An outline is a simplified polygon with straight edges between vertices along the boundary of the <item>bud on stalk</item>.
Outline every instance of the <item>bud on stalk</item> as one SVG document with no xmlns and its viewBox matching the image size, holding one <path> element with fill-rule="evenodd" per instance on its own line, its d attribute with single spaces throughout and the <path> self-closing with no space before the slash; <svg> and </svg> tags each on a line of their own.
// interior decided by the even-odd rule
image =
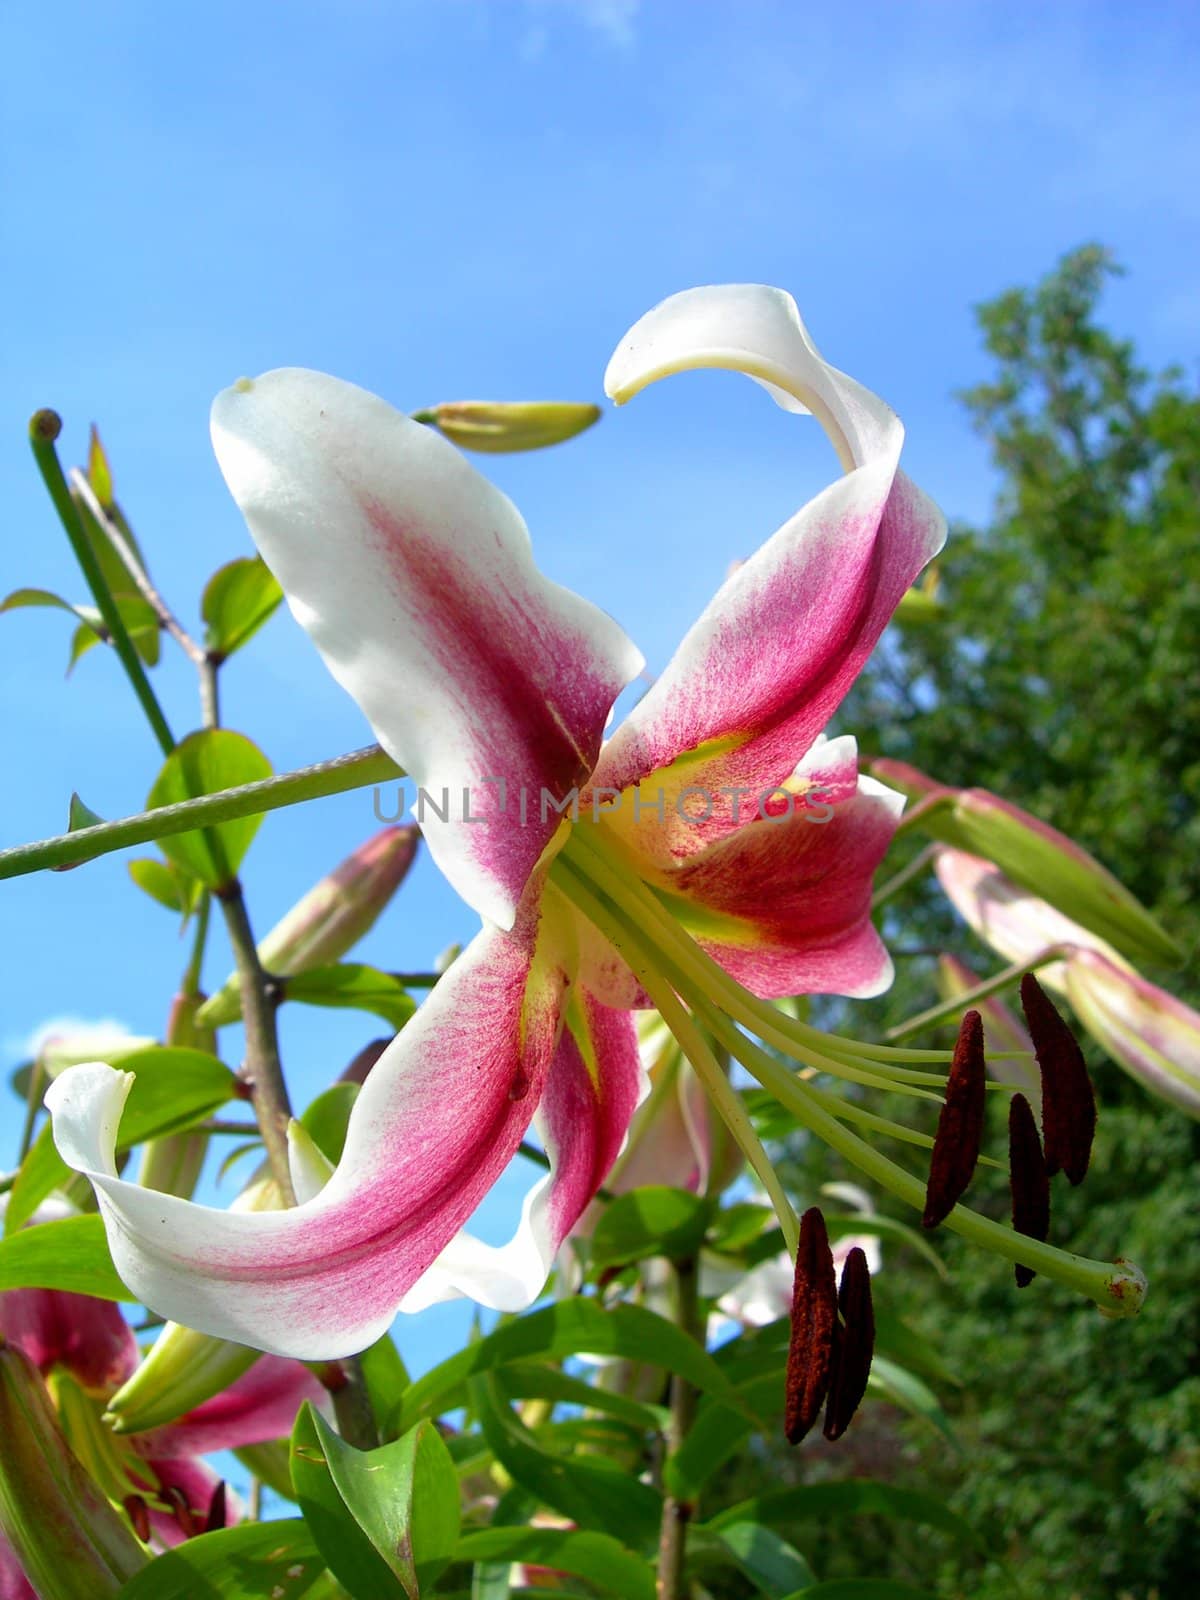
<svg viewBox="0 0 1200 1600">
<path fill-rule="evenodd" d="M 207 1133 L 190 1131 L 150 1141 L 145 1146 L 137 1181 L 143 1187 L 191 1199 L 201 1173 L 209 1142 Z M 215 1031 L 197 1024 L 197 1013 L 205 998 L 201 993 L 189 994 L 181 992 L 173 1000 L 166 1033 L 166 1044 L 197 1049 L 216 1055 Z"/>
<path fill-rule="evenodd" d="M 85 1472 L 61 1431 L 45 1385 L 31 1362 L 14 1347 L 0 1346 L 0 1526 L 39 1600 L 98 1600 L 115 1595 L 146 1563 L 148 1557 L 121 1517 Z"/>
<path fill-rule="evenodd" d="M 420 834 L 414 825 L 384 827 L 309 891 L 262 940 L 258 947 L 259 959 L 266 973 L 289 977 L 337 961 L 368 932 L 408 872 L 416 852 Z M 232 973 L 220 990 L 201 1006 L 195 1018 L 198 1027 L 215 1028 L 235 1021 L 242 1015 L 238 976 Z"/>
<path fill-rule="evenodd" d="M 414 414 L 414 419 L 437 428 L 442 435 L 461 448 L 487 453 L 509 453 L 543 448 L 568 440 L 584 431 L 599 419 L 601 412 L 596 404 L 570 402 L 513 402 L 464 401 L 441 404 Z"/>
</svg>

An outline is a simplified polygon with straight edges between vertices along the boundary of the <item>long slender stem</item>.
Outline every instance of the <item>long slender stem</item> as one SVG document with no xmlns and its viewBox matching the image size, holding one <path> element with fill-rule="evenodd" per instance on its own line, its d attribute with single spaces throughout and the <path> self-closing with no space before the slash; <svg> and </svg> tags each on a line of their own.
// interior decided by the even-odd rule
<svg viewBox="0 0 1200 1600">
<path fill-rule="evenodd" d="M 55 412 L 44 410 L 36 413 L 30 423 L 30 441 L 36 463 L 119 658 L 164 755 L 169 755 L 175 747 L 175 740 L 104 578 L 75 503 L 72 498 L 54 444 L 61 429 L 61 421 Z"/>
<path fill-rule="evenodd" d="M 0 880 L 43 870 L 73 866 L 120 849 L 245 816 L 263 814 L 274 809 L 394 780 L 405 775 L 377 745 L 294 771 L 69 833 L 0 851 Z"/>
<path fill-rule="evenodd" d="M 205 651 L 184 628 L 150 578 L 121 526 L 100 502 L 85 474 L 75 467 L 70 474 L 71 487 L 85 506 L 88 513 L 101 528 L 136 587 L 163 625 L 194 663 L 199 667 L 207 657 Z"/>
<path fill-rule="evenodd" d="M 689 1587 L 685 1575 L 687 1531 L 696 1508 L 694 1503 L 669 1494 L 664 1497 L 660 1528 L 657 1592 L 659 1600 L 687 1600 Z M 693 1256 L 673 1264 L 675 1296 L 675 1320 L 680 1329 L 703 1346 L 704 1340 L 698 1288 L 698 1262 Z M 667 1444 L 670 1453 L 678 1451 L 686 1440 L 694 1420 L 698 1393 L 691 1383 L 679 1374 L 672 1374 Z"/>
<path fill-rule="evenodd" d="M 216 893 L 223 912 L 239 979 L 246 1043 L 246 1070 L 251 1090 L 251 1098 L 275 1178 L 289 1206 L 295 1203 L 288 1157 L 287 1128 L 293 1114 L 280 1060 L 274 1004 L 259 957 L 240 883 L 236 879 Z"/>
<path fill-rule="evenodd" d="M 936 845 L 930 844 L 921 849 L 913 859 L 884 883 L 872 896 L 871 909 L 875 911 L 913 880 L 922 875 L 929 865 L 936 851 Z"/>
<path fill-rule="evenodd" d="M 988 998 L 1018 980 L 1024 975 L 1061 958 L 1059 947 L 1051 947 L 1041 952 L 1033 961 L 1015 964 L 970 989 L 962 992 L 908 1019 L 903 1023 L 889 1030 L 886 1035 L 889 1040 L 903 1038 L 925 1027 L 960 1013 L 978 1001 Z"/>
</svg>

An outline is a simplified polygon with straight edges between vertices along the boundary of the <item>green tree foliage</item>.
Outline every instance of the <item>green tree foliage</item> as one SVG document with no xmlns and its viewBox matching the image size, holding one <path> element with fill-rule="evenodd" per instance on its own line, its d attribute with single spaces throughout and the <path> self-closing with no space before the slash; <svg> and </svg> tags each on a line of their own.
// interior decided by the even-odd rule
<svg viewBox="0 0 1200 1600">
<path fill-rule="evenodd" d="M 990 526 L 954 529 L 944 557 L 939 616 L 888 639 L 844 715 L 865 750 L 909 761 L 947 783 L 986 787 L 1014 799 L 1084 843 L 1158 914 L 1192 958 L 1182 972 L 1147 973 L 1194 1005 L 1200 930 L 1200 396 L 1178 369 L 1151 376 L 1098 318 L 1098 302 L 1114 262 L 1091 245 L 1069 254 L 1036 288 L 1009 290 L 977 311 L 994 374 L 962 396 L 999 472 L 999 494 Z M 901 1309 L 939 1348 L 965 1387 L 948 1401 L 964 1452 L 951 1458 L 942 1439 L 910 1431 L 891 1468 L 900 1479 L 945 1492 L 1007 1559 L 1009 1575 L 947 1560 L 942 1592 L 984 1599 L 1020 1592 L 1068 1597 L 1193 1595 L 1200 1554 L 1194 1509 L 1200 1485 L 1200 1208 L 1194 1203 L 1198 1126 L 1094 1058 L 1102 1121 L 1092 1172 L 1079 1192 L 1055 1191 L 1054 1237 L 1090 1254 L 1128 1253 L 1148 1270 L 1153 1290 L 1140 1320 L 1113 1325 L 1040 1281 L 1019 1295 L 996 1263 L 944 1241 L 952 1284 L 940 1286 L 916 1261 L 898 1264 L 906 1276 Z M 933 999 L 931 949 L 956 949 L 982 976 L 1000 965 L 957 926 L 928 878 L 889 908 L 889 922 L 911 952 L 877 1014 L 883 1026 Z M 1006 1189 L 979 1176 L 975 1186 L 1003 1217 Z M 993 1109 L 992 1143 L 1004 1137 Z"/>
</svg>

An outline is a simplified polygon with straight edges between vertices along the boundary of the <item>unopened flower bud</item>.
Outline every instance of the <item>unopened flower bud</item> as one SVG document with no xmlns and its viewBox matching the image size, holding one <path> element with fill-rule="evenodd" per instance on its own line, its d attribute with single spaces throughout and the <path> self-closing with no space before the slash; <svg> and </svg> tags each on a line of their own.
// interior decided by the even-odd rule
<svg viewBox="0 0 1200 1600">
<path fill-rule="evenodd" d="M 1149 1090 L 1195 1117 L 1200 1117 L 1200 1014 L 1123 966 L 1116 965 L 1099 952 L 1084 949 L 1073 953 L 1066 965 L 1066 991 L 1078 1019 L 1105 1051 Z"/>
<path fill-rule="evenodd" d="M 601 415 L 600 407 L 594 404 L 570 402 L 517 402 L 461 401 L 441 404 L 416 414 L 416 420 L 430 424 L 460 448 L 489 453 L 507 453 L 539 449 L 569 440 L 593 425 Z"/>
<path fill-rule="evenodd" d="M 259 960 L 267 973 L 282 976 L 294 975 L 337 961 L 368 932 L 408 872 L 417 849 L 420 834 L 414 825 L 386 827 L 365 843 L 309 891 L 264 938 L 258 947 Z M 238 976 L 232 973 L 220 990 L 200 1007 L 196 1019 L 199 1025 L 211 1028 L 237 1021 L 242 1011 Z"/>
<path fill-rule="evenodd" d="M 189 1131 L 150 1141 L 145 1145 L 137 1180 L 142 1187 L 190 1199 L 199 1180 L 209 1143 L 208 1135 L 198 1131 Z M 202 994 L 180 992 L 173 1000 L 168 1022 L 166 1044 L 216 1053 L 215 1031 L 198 1023 L 197 1016 L 204 999 Z"/>
<path fill-rule="evenodd" d="M 0 1526 L 39 1600 L 97 1600 L 116 1595 L 149 1559 L 122 1516 L 90 1478 L 64 1437 L 45 1385 L 29 1359 L 10 1345 L 0 1347 Z"/>
<path fill-rule="evenodd" d="M 926 804 L 919 825 L 931 839 L 989 860 L 1013 882 L 1038 896 L 1067 918 L 1132 958 L 1177 964 L 1182 957 L 1178 947 L 1157 921 L 1109 871 L 1067 836 L 1008 801 L 984 789 L 955 789 L 944 786 L 909 765 L 884 759 L 872 763 L 873 774 Z"/>
</svg>

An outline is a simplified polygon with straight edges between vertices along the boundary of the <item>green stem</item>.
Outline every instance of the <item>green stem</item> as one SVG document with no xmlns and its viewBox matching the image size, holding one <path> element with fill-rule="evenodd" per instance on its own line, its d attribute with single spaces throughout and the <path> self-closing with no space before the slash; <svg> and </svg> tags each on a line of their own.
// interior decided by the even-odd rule
<svg viewBox="0 0 1200 1600">
<path fill-rule="evenodd" d="M 61 421 L 54 411 L 41 410 L 30 421 L 30 441 L 35 460 L 49 494 L 121 663 L 164 755 L 169 755 L 175 747 L 175 740 L 109 590 L 71 494 L 54 444 L 61 430 Z"/>
<path fill-rule="evenodd" d="M 190 957 L 181 979 L 180 988 L 183 994 L 194 997 L 200 994 L 200 982 L 211 912 L 211 895 L 206 889 L 201 895 L 196 915 L 195 929 Z"/>
<path fill-rule="evenodd" d="M 42 1099 L 42 1093 L 45 1086 L 46 1072 L 42 1061 L 39 1057 L 32 1065 L 17 1161 L 18 1168 L 23 1163 L 32 1143 L 34 1127 Z"/>
<path fill-rule="evenodd" d="M 1063 952 L 1057 947 L 1051 947 L 1041 952 L 1033 961 L 1015 964 L 970 989 L 962 992 L 908 1019 L 903 1023 L 889 1030 L 885 1036 L 889 1040 L 903 1038 L 925 1027 L 959 1014 L 977 1001 L 984 1000 L 1017 981 L 1026 974 L 1062 958 Z"/>
<path fill-rule="evenodd" d="M 696 1508 L 694 1502 L 680 1499 L 669 1493 L 663 1499 L 660 1528 L 657 1592 L 659 1600 L 687 1600 L 689 1586 L 685 1575 L 687 1532 Z M 675 1296 L 675 1320 L 678 1327 L 703 1347 L 705 1342 L 698 1289 L 698 1262 L 693 1256 L 673 1264 Z M 674 1454 L 683 1446 L 693 1425 L 697 1403 L 697 1391 L 689 1381 L 677 1373 L 671 1379 L 667 1436 L 668 1452 Z"/>
<path fill-rule="evenodd" d="M 294 771 L 69 833 L 0 851 L 0 881 L 44 869 L 73 866 L 120 849 L 203 827 L 385 782 L 405 775 L 377 745 L 350 754 Z"/>
<path fill-rule="evenodd" d="M 292 1111 L 279 1053 L 274 1004 L 270 996 L 266 975 L 260 962 L 240 883 L 235 879 L 217 892 L 233 952 L 239 980 L 246 1044 L 246 1068 L 251 1090 L 251 1098 L 275 1179 L 288 1205 L 295 1204 L 288 1157 L 287 1133 Z"/>
<path fill-rule="evenodd" d="M 933 858 L 937 847 L 931 844 L 921 849 L 913 859 L 884 883 L 872 896 L 871 910 L 875 911 L 911 882 L 924 873 Z"/>
</svg>

